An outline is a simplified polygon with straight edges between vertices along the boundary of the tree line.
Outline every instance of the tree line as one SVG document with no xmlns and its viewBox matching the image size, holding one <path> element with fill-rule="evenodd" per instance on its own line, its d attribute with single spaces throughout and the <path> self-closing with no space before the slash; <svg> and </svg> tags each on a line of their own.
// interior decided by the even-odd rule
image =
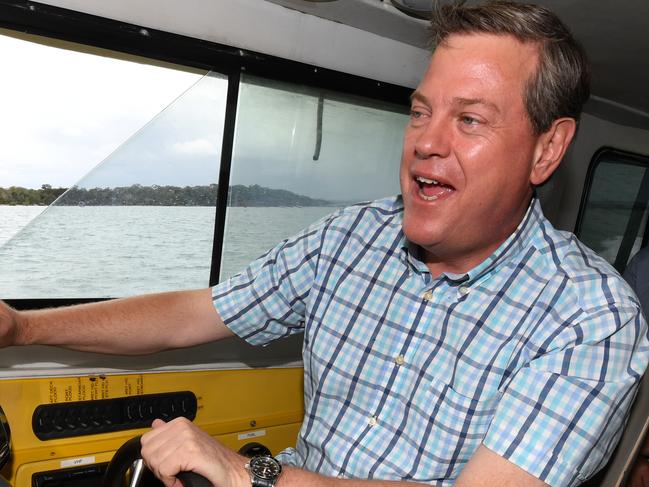
<svg viewBox="0 0 649 487">
<path fill-rule="evenodd" d="M 19 187 L 0 188 L 0 205 L 49 205 L 62 195 L 56 205 L 72 206 L 215 206 L 217 197 L 218 185 L 214 184 L 203 186 L 143 186 L 138 184 L 129 186 L 109 188 L 55 188 L 45 183 L 39 190 Z M 310 206 L 331 206 L 331 202 L 321 199 L 315 199 L 285 190 L 268 188 L 257 185 L 234 185 L 229 188 L 228 205 L 233 206 L 248 206 L 252 207 L 271 206 L 287 206 L 291 207 Z"/>
<path fill-rule="evenodd" d="M 50 204 L 65 192 L 68 188 L 54 188 L 48 184 L 43 184 L 40 189 L 32 189 L 14 186 L 7 188 L 0 188 L 0 205 L 33 205 L 46 206 Z"/>
</svg>

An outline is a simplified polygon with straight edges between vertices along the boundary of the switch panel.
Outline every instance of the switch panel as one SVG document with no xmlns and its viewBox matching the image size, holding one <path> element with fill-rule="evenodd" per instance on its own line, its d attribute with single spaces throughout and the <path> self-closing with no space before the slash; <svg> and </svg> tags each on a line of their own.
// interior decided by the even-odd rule
<svg viewBox="0 0 649 487">
<path fill-rule="evenodd" d="M 32 427 L 35 435 L 41 440 L 47 440 L 149 427 L 154 419 L 159 418 L 167 421 L 181 416 L 193 420 L 197 411 L 197 400 L 193 391 L 178 392 L 132 396 L 120 398 L 49 404 L 37 406 L 32 417 Z"/>
</svg>

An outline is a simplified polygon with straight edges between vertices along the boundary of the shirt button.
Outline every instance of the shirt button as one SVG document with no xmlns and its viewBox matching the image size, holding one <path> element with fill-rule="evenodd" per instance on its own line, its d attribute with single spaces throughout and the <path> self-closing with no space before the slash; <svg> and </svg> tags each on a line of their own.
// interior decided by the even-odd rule
<svg viewBox="0 0 649 487">
<path fill-rule="evenodd" d="M 468 294 L 470 290 L 469 289 L 469 288 L 465 286 L 461 286 L 463 287 L 460 287 L 458 291 L 459 291 L 460 295 L 462 295 L 463 296 Z"/>
<path fill-rule="evenodd" d="M 372 416 L 369 418 L 368 425 L 371 427 L 376 426 L 378 422 L 377 418 L 376 416 Z"/>
<path fill-rule="evenodd" d="M 402 355 L 398 355 L 394 360 L 395 364 L 399 366 L 401 366 L 405 364 L 405 357 Z"/>
<path fill-rule="evenodd" d="M 423 295 L 423 299 L 427 301 L 432 301 L 433 297 L 433 291 L 431 290 L 427 290 Z"/>
</svg>

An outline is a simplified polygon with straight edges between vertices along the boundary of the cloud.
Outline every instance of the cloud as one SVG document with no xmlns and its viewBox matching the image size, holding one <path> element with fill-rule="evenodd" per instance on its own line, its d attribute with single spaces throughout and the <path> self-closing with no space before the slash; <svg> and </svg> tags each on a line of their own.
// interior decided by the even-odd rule
<svg viewBox="0 0 649 487">
<path fill-rule="evenodd" d="M 59 131 L 59 132 L 61 136 L 74 138 L 75 137 L 81 137 L 85 135 L 85 131 L 81 128 L 77 127 L 62 127 Z"/>
<path fill-rule="evenodd" d="M 0 35 L 0 50 L 3 56 L 3 75 L 0 99 L 3 115 L 0 119 L 0 133 L 3 137 L 0 155 L 0 186 L 16 185 L 37 188 L 44 183 L 65 186 L 72 185 L 171 104 L 202 77 L 198 74 L 60 49 Z"/>
<path fill-rule="evenodd" d="M 189 141 L 178 142 L 172 145 L 174 152 L 184 155 L 203 156 L 216 155 L 219 153 L 219 149 L 209 140 L 203 138 L 199 139 L 196 139 Z"/>
</svg>

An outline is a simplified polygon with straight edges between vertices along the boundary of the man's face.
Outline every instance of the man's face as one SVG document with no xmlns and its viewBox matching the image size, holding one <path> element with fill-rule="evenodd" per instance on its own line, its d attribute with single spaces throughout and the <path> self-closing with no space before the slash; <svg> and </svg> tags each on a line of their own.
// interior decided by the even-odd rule
<svg viewBox="0 0 649 487">
<path fill-rule="evenodd" d="M 535 136 L 524 105 L 523 94 L 525 84 L 535 72 L 538 54 L 535 45 L 521 43 L 511 36 L 479 35 L 452 35 L 435 52 L 423 80 L 413 95 L 411 117 L 405 133 L 400 175 L 401 187 L 405 208 L 403 228 L 407 238 L 424 249 L 424 258 L 434 274 L 444 271 L 463 272 L 478 264 L 494 251 L 516 228 L 527 208 L 532 192 L 530 176 L 533 161 L 539 150 L 539 137 Z"/>
</svg>

